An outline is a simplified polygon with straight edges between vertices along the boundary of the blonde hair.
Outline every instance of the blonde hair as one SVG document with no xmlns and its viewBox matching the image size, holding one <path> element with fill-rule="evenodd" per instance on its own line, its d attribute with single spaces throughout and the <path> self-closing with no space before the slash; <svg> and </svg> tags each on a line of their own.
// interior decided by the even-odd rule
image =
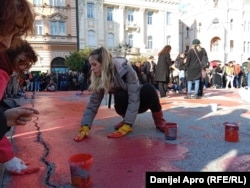
<svg viewBox="0 0 250 188">
<path fill-rule="evenodd" d="M 114 71 L 114 65 L 112 61 L 112 56 L 105 47 L 101 47 L 94 50 L 90 53 L 89 57 L 91 57 L 98 61 L 101 65 L 101 76 L 96 76 L 95 74 L 91 73 L 91 78 L 90 76 L 91 82 L 89 88 L 89 90 L 95 93 L 104 90 L 105 94 L 106 92 L 107 94 L 113 85 Z"/>
</svg>

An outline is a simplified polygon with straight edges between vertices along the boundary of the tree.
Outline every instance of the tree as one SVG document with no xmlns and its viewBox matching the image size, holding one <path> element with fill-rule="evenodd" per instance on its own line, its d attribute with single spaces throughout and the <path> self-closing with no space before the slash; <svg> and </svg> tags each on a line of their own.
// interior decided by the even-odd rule
<svg viewBox="0 0 250 188">
<path fill-rule="evenodd" d="M 83 63 L 87 60 L 89 55 L 92 50 L 93 49 L 87 48 L 86 49 L 82 49 L 78 51 L 74 51 L 73 53 L 70 53 L 70 55 L 65 57 L 65 63 L 68 67 L 69 69 L 73 71 L 82 72 L 83 67 Z"/>
</svg>

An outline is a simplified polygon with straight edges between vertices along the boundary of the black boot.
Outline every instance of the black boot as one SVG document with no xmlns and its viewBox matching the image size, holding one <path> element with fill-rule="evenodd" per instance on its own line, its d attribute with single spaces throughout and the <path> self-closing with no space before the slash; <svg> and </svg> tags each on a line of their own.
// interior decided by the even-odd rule
<svg viewBox="0 0 250 188">
<path fill-rule="evenodd" d="M 166 120 L 164 119 L 162 110 L 158 111 L 160 112 L 152 112 L 152 117 L 153 117 L 156 128 L 158 129 L 162 132 L 164 132 L 164 130 L 166 126 Z"/>
</svg>

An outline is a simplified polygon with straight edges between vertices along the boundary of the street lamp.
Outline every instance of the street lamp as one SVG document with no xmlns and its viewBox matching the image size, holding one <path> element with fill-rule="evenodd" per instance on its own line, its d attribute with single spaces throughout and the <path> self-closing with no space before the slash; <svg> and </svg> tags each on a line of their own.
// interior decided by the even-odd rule
<svg viewBox="0 0 250 188">
<path fill-rule="evenodd" d="M 126 58 L 127 52 L 130 51 L 131 48 L 130 44 L 126 43 L 122 44 L 119 44 L 118 48 L 121 50 L 119 51 L 124 53 L 124 57 Z"/>
</svg>

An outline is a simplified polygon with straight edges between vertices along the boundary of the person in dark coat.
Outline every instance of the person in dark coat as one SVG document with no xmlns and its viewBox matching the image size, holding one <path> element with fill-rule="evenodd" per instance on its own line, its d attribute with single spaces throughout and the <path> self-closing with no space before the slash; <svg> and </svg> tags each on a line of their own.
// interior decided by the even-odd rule
<svg viewBox="0 0 250 188">
<path fill-rule="evenodd" d="M 194 90 L 194 94 L 193 97 L 197 99 L 201 98 L 201 96 L 199 96 L 199 90 L 201 79 L 201 69 L 203 68 L 199 60 L 199 59 L 201 60 L 203 56 L 203 55 L 207 56 L 207 53 L 205 49 L 200 46 L 200 40 L 196 39 L 195 38 L 192 42 L 192 48 L 188 51 L 187 56 L 186 62 L 187 72 L 187 96 L 185 96 L 185 99 L 189 99 L 193 98 L 191 96 L 192 85 L 194 81 L 195 85 Z"/>
<path fill-rule="evenodd" d="M 166 45 L 158 54 L 158 60 L 155 72 L 155 81 L 157 82 L 160 95 L 161 98 L 167 96 L 169 79 L 170 75 L 170 67 L 172 64 L 171 56 L 170 55 L 171 47 L 170 45 Z"/>
</svg>

